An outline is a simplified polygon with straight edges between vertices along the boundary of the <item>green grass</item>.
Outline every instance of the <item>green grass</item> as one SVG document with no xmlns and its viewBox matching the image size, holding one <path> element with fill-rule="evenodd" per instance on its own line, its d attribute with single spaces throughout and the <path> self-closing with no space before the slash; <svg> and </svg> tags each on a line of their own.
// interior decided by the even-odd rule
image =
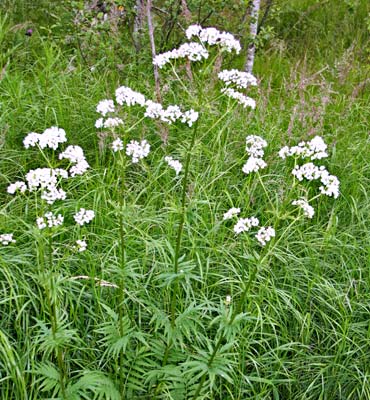
<svg viewBox="0 0 370 400">
<path fill-rule="evenodd" d="M 124 139 L 148 139 L 152 153 L 137 165 L 121 160 L 110 151 L 111 136 L 100 138 L 94 124 L 98 114 L 94 111 L 99 100 L 113 97 L 115 88 L 124 84 L 154 99 L 150 54 L 146 50 L 134 57 L 127 43 L 123 48 L 124 60 L 113 49 L 118 45 L 114 36 L 100 48 L 92 48 L 87 66 L 76 48 L 62 41 L 60 31 L 26 37 L 22 29 L 13 26 L 24 19 L 20 12 L 2 19 L 0 101 L 0 233 L 14 233 L 16 244 L 0 247 L 0 396 L 4 399 L 193 399 L 197 393 L 200 399 L 370 399 L 369 266 L 370 262 L 369 201 L 370 160 L 368 70 L 364 37 L 365 3 L 360 2 L 353 14 L 345 15 L 349 22 L 336 49 L 330 47 L 339 15 L 347 10 L 343 4 L 332 16 L 327 7 L 310 15 L 302 32 L 287 28 L 287 21 L 294 26 L 292 14 L 304 15 L 305 8 L 285 7 L 275 28 L 278 36 L 290 45 L 283 52 L 269 46 L 259 51 L 254 71 L 261 84 L 248 94 L 258 101 L 254 112 L 217 98 L 221 86 L 206 75 L 197 86 L 185 81 L 191 95 L 186 95 L 171 72 L 161 71 L 164 102 L 201 111 L 194 146 L 189 149 L 193 129 L 181 124 L 170 125 L 167 146 L 160 141 L 164 126 L 145 120 L 130 132 L 116 131 Z M 68 143 L 82 146 L 91 167 L 86 174 L 63 183 L 68 199 L 48 206 L 31 194 L 12 196 L 5 192 L 9 183 L 23 179 L 29 169 L 47 166 L 38 149 L 23 149 L 22 140 L 31 131 L 40 132 L 55 124 L 67 132 Z M 340 198 L 321 196 L 312 202 L 316 212 L 312 220 L 304 219 L 290 203 L 302 194 L 311 198 L 319 192 L 316 183 L 295 184 L 291 172 L 294 162 L 277 158 L 280 147 L 312 139 L 313 135 L 322 135 L 329 147 L 329 157 L 319 162 L 340 179 Z M 235 237 L 231 222 L 222 221 L 223 213 L 233 206 L 242 208 L 242 217 L 257 216 L 263 226 L 273 225 L 277 237 L 262 248 L 250 232 Z M 260 135 L 269 143 L 264 157 L 269 166 L 258 174 L 244 175 L 241 169 L 246 160 L 245 137 L 251 134 Z M 35 218 L 48 208 L 66 217 L 63 226 L 50 232 L 37 230 Z M 185 188 L 185 209 L 181 206 L 185 170 L 177 178 L 163 160 L 168 153 L 184 163 L 190 153 L 189 173 Z M 88 225 L 78 228 L 71 217 L 81 207 L 94 210 L 97 217 Z M 133 107 L 121 114 L 127 128 L 138 120 L 141 109 Z M 84 235 L 89 248 L 81 254 L 73 250 L 74 241 Z M 312 35 L 323 27 L 329 28 L 316 47 L 312 43 Z M 228 56 L 222 67 L 231 69 L 243 61 Z M 176 246 L 182 215 L 185 220 L 178 253 Z M 351 21 L 357 29 L 352 37 L 348 31 Z M 118 287 L 98 286 L 101 279 Z M 177 253 L 179 257 L 178 272 L 173 272 Z M 50 149 L 47 157 L 57 161 Z M 107 57 L 98 62 L 102 50 Z M 85 275 L 92 279 L 74 279 Z M 195 80 L 201 75 L 194 69 Z"/>
</svg>

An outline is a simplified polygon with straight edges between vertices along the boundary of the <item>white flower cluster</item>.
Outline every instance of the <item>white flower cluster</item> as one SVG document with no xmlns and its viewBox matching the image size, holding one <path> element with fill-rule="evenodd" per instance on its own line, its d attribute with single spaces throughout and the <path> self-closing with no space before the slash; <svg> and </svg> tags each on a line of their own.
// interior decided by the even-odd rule
<svg viewBox="0 0 370 400">
<path fill-rule="evenodd" d="M 241 211 L 240 208 L 231 207 L 223 216 L 223 220 L 226 220 L 231 219 L 235 216 L 237 216 L 240 212 Z"/>
<path fill-rule="evenodd" d="M 264 148 L 267 147 L 267 143 L 262 137 L 255 135 L 250 135 L 246 137 L 246 151 L 250 156 L 257 157 L 263 157 L 264 155 Z"/>
<path fill-rule="evenodd" d="M 191 61 L 199 61 L 203 59 L 207 59 L 209 55 L 208 51 L 204 47 L 204 46 L 200 44 L 195 42 L 185 43 L 181 45 L 178 49 L 174 49 L 170 51 L 154 56 L 153 64 L 161 68 L 162 68 L 168 63 L 172 60 L 174 60 L 182 58 L 186 58 Z"/>
<path fill-rule="evenodd" d="M 197 36 L 203 43 L 206 43 L 211 46 L 214 45 L 219 45 L 223 49 L 229 52 L 235 51 L 239 55 L 241 48 L 240 42 L 230 33 L 226 32 L 221 32 L 213 27 L 203 28 L 199 25 L 190 25 L 186 31 L 186 37 L 190 40 L 193 36 Z"/>
<path fill-rule="evenodd" d="M 339 195 L 339 187 L 340 183 L 337 177 L 329 173 L 323 165 L 319 167 L 310 162 L 301 166 L 297 166 L 293 169 L 292 174 L 301 182 L 304 178 L 308 180 L 316 180 L 320 179 L 323 186 L 319 187 L 320 192 L 328 196 L 332 196 L 336 199 Z"/>
<path fill-rule="evenodd" d="M 164 109 L 161 104 L 148 100 L 146 103 L 146 110 L 144 116 L 154 119 L 159 119 L 164 122 L 171 124 L 179 119 L 182 123 L 186 123 L 190 127 L 192 126 L 194 122 L 196 122 L 200 114 L 192 109 L 182 112 L 179 106 L 175 105 L 171 105 Z"/>
<path fill-rule="evenodd" d="M 259 221 L 258 218 L 252 217 L 250 218 L 242 218 L 238 219 L 237 223 L 235 224 L 233 229 L 236 234 L 240 234 L 240 233 L 249 231 L 252 227 L 255 227 L 259 225 Z"/>
<path fill-rule="evenodd" d="M 164 122 L 171 124 L 179 120 L 191 127 L 198 118 L 200 114 L 192 109 L 182 112 L 179 106 L 175 105 L 171 105 L 164 109 L 162 105 L 151 100 L 146 100 L 144 95 L 131 89 L 130 87 L 122 86 L 116 90 L 116 100 L 119 105 L 125 105 L 129 106 L 138 105 L 146 108 L 144 116 L 154 119 L 159 119 Z M 114 128 L 124 124 L 121 118 L 115 117 L 110 117 L 106 119 L 102 118 L 96 119 L 95 128 Z M 109 106 L 109 110 L 114 110 L 114 105 L 112 100 L 102 100 L 98 105 L 97 109 L 106 111 Z"/>
<path fill-rule="evenodd" d="M 11 233 L 9 234 L 0 234 L 0 243 L 5 246 L 10 245 L 8 244 L 14 243 L 17 241 L 13 239 L 13 234 Z"/>
<path fill-rule="evenodd" d="M 104 99 L 99 102 L 96 108 L 96 111 L 104 116 L 107 114 L 115 111 L 115 108 L 113 100 Z"/>
<path fill-rule="evenodd" d="M 257 79 L 251 74 L 247 72 L 242 71 L 235 69 L 230 70 L 224 70 L 218 73 L 218 78 L 224 82 L 225 82 L 226 86 L 233 84 L 240 89 L 244 88 L 245 89 L 251 86 L 257 86 Z"/>
<path fill-rule="evenodd" d="M 126 104 L 128 106 L 132 106 L 137 104 L 141 106 L 145 106 L 145 101 L 146 103 L 145 97 L 144 95 L 131 89 L 131 88 L 124 86 L 120 86 L 122 87 L 117 88 L 115 92 L 116 100 L 118 104 L 122 106 L 122 105 Z"/>
<path fill-rule="evenodd" d="M 328 157 L 327 151 L 327 146 L 324 141 L 320 136 L 315 136 L 312 140 L 307 142 L 303 141 L 296 146 L 291 147 L 285 146 L 278 153 L 281 158 L 284 159 L 291 156 L 298 156 L 302 158 L 310 158 L 311 160 L 320 159 Z"/>
<path fill-rule="evenodd" d="M 31 191 L 38 189 L 40 187 L 41 189 L 48 188 L 52 187 L 57 185 L 58 177 L 67 178 L 69 173 L 63 169 L 39 168 L 38 168 L 34 170 L 30 170 L 25 177 L 28 185 L 28 189 Z"/>
<path fill-rule="evenodd" d="M 273 236 L 274 238 L 275 236 L 275 232 L 274 228 L 270 227 L 261 227 L 255 236 L 256 238 L 262 246 L 265 246 L 267 242 L 269 242 Z"/>
<path fill-rule="evenodd" d="M 49 204 L 53 204 L 55 201 L 60 200 L 65 200 L 66 198 L 66 193 L 63 189 L 59 188 L 59 189 L 55 186 L 51 186 L 46 189 L 47 190 L 42 191 L 41 196 L 41 198 L 47 202 Z"/>
<path fill-rule="evenodd" d="M 121 139 L 118 138 L 114 140 L 111 145 L 113 151 L 116 152 L 123 150 L 124 146 L 123 147 L 123 143 Z"/>
<path fill-rule="evenodd" d="M 76 222 L 78 224 L 82 226 L 85 224 L 89 223 L 95 216 L 95 212 L 92 210 L 87 210 L 84 208 L 80 208 L 80 210 L 74 215 L 74 219 Z"/>
<path fill-rule="evenodd" d="M 233 100 L 237 100 L 239 104 L 243 105 L 244 108 L 249 107 L 255 110 L 256 104 L 255 100 L 247 96 L 246 96 L 242 93 L 235 90 L 231 88 L 224 88 L 220 91 L 229 97 L 235 99 Z"/>
<path fill-rule="evenodd" d="M 10 194 L 14 194 L 18 191 L 20 191 L 22 193 L 24 193 L 27 189 L 27 188 L 26 184 L 22 181 L 18 181 L 14 183 L 13 183 L 8 186 L 7 191 Z"/>
<path fill-rule="evenodd" d="M 110 117 L 105 120 L 103 119 L 105 118 L 99 118 L 95 123 L 95 127 L 99 129 L 100 128 L 115 128 L 121 125 L 123 125 L 123 120 L 117 117 Z"/>
<path fill-rule="evenodd" d="M 259 136 L 255 135 L 249 135 L 246 139 L 246 151 L 250 156 L 247 161 L 243 166 L 242 170 L 246 175 L 252 172 L 256 172 L 260 169 L 264 169 L 267 165 L 265 161 L 261 158 L 264 156 L 264 148 L 267 147 L 267 143 L 264 139 Z"/>
<path fill-rule="evenodd" d="M 43 217 L 39 217 L 36 219 L 36 223 L 39 229 L 41 230 L 47 227 L 51 228 L 54 227 L 59 226 L 63 224 L 64 218 L 61 214 L 55 215 L 51 212 L 47 212 Z"/>
<path fill-rule="evenodd" d="M 42 149 L 47 147 L 51 148 L 55 150 L 58 148 L 59 143 L 63 143 L 67 141 L 66 134 L 64 130 L 60 128 L 56 127 L 52 127 L 47 129 L 41 134 L 32 132 L 27 135 L 23 141 L 24 146 L 27 150 L 30 146 L 33 147 L 37 145 Z"/>
<path fill-rule="evenodd" d="M 87 244 L 85 240 L 77 240 L 76 243 L 77 247 L 77 251 L 80 252 L 84 252 L 87 248 Z"/>
<path fill-rule="evenodd" d="M 302 166 L 296 165 L 293 170 L 292 173 L 299 181 L 303 181 L 304 178 L 311 181 L 311 180 L 315 180 L 320 179 L 322 172 L 326 170 L 325 166 L 321 166 L 319 167 L 314 164 L 311 162 L 300 165 Z"/>
<path fill-rule="evenodd" d="M 49 204 L 53 204 L 57 200 L 62 200 L 66 199 L 66 194 L 64 190 L 60 188 L 61 189 L 57 189 L 58 177 L 64 178 L 68 178 L 68 173 L 66 170 L 58 168 L 57 169 L 43 168 L 39 168 L 35 170 L 31 170 L 26 174 L 25 178 L 28 186 L 28 190 L 31 191 L 37 190 L 38 188 L 43 189 L 41 193 L 41 198 L 45 200 Z M 13 189 L 13 184 L 8 187 L 8 192 L 11 193 Z M 21 186 L 20 182 L 17 182 L 18 186 Z M 25 191 L 24 187 L 22 186 L 22 191 Z"/>
<path fill-rule="evenodd" d="M 78 146 L 68 146 L 65 151 L 59 154 L 59 159 L 68 159 L 73 165 L 70 169 L 68 174 L 67 170 L 60 168 L 38 168 L 34 170 L 30 170 L 25 177 L 26 182 L 18 181 L 9 185 L 6 191 L 10 194 L 14 194 L 17 192 L 25 193 L 27 190 L 34 191 L 41 188 L 41 198 L 49 204 L 53 204 L 57 200 L 62 200 L 66 199 L 66 192 L 62 189 L 57 187 L 61 178 L 68 179 L 69 173 L 73 177 L 77 175 L 82 175 L 89 167 L 84 155 L 82 148 Z M 56 149 L 58 144 L 66 141 L 65 130 L 54 127 L 48 129 L 42 134 L 29 134 L 25 139 L 26 147 L 38 143 L 40 148 L 49 147 Z M 36 141 L 32 141 L 34 137 L 36 137 Z"/>
<path fill-rule="evenodd" d="M 242 169 L 242 171 L 246 174 L 248 174 L 252 172 L 256 172 L 261 169 L 265 168 L 267 165 L 265 161 L 261 158 L 257 158 L 252 156 L 250 157 L 249 157 L 247 161 L 244 165 Z"/>
<path fill-rule="evenodd" d="M 127 155 L 132 157 L 132 162 L 137 164 L 139 160 L 144 158 L 147 157 L 150 151 L 150 147 L 149 143 L 145 140 L 143 140 L 139 142 L 135 140 L 131 140 L 130 143 L 127 144 L 126 149 L 126 153 Z"/>
<path fill-rule="evenodd" d="M 306 200 L 302 199 L 297 199 L 299 200 L 294 200 L 291 205 L 295 205 L 299 207 L 303 210 L 303 214 L 310 219 L 313 218 L 315 212 L 313 207 L 309 205 L 309 204 Z"/>
<path fill-rule="evenodd" d="M 167 156 L 166 155 L 165 160 L 169 166 L 175 170 L 177 176 L 181 171 L 183 166 L 182 165 L 180 161 L 172 158 L 171 156 Z"/>
<path fill-rule="evenodd" d="M 69 172 L 72 177 L 79 175 L 83 175 L 89 167 L 89 165 L 86 160 L 84 155 L 83 150 L 80 146 L 76 146 L 70 145 L 65 150 L 65 151 L 59 154 L 59 159 L 68 159 L 71 163 L 75 164 L 70 168 Z"/>
</svg>

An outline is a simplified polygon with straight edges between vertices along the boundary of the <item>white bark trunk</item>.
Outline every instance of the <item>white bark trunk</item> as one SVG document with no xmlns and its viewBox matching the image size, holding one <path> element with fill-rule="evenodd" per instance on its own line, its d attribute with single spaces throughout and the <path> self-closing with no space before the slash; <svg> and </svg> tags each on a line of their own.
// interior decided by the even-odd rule
<svg viewBox="0 0 370 400">
<path fill-rule="evenodd" d="M 133 34 L 134 43 L 136 51 L 139 52 L 141 47 L 141 36 L 143 24 L 143 21 L 145 14 L 144 0 L 136 0 L 135 11 L 136 13 L 134 21 Z"/>
<path fill-rule="evenodd" d="M 152 57 L 153 61 L 156 55 L 156 51 L 154 37 L 154 29 L 152 21 L 152 16 L 151 12 L 152 6 L 152 0 L 147 0 L 146 4 L 146 8 L 148 27 L 150 43 L 151 45 Z M 154 74 L 156 93 L 156 97 L 158 102 L 161 102 L 160 84 L 158 66 L 154 64 Z"/>
<path fill-rule="evenodd" d="M 255 40 L 257 32 L 258 24 L 258 18 L 260 6 L 260 0 L 253 0 L 251 9 L 250 18 L 250 39 L 251 41 L 248 47 L 247 52 L 247 57 L 245 65 L 245 71 L 251 73 L 252 73 L 253 69 L 255 54 Z"/>
</svg>

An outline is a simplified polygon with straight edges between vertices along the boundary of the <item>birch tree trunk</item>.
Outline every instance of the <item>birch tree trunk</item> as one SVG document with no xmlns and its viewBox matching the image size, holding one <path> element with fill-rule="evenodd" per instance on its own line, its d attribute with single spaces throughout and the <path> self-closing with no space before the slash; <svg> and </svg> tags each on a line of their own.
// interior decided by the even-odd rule
<svg viewBox="0 0 370 400">
<path fill-rule="evenodd" d="M 156 51 L 154 37 L 154 29 L 152 21 L 152 16 L 151 12 L 152 6 L 152 0 L 147 0 L 146 4 L 146 8 L 148 27 L 150 43 L 151 45 L 152 59 L 154 59 L 156 55 Z M 154 73 L 155 85 L 156 95 L 157 101 L 161 103 L 160 83 L 159 79 L 159 75 L 158 66 L 153 64 L 154 68 Z"/>
<path fill-rule="evenodd" d="M 260 0 L 252 0 L 251 10 L 250 15 L 250 43 L 247 50 L 247 56 L 245 66 L 244 68 L 246 72 L 252 73 L 255 55 L 255 40 L 257 32 L 258 24 L 258 18 L 260 6 Z"/>
<path fill-rule="evenodd" d="M 135 9 L 136 15 L 135 15 L 133 31 L 133 39 L 135 48 L 137 52 L 139 52 L 141 48 L 141 35 L 143 26 L 143 22 L 145 14 L 145 7 L 144 0 L 136 0 Z"/>
</svg>

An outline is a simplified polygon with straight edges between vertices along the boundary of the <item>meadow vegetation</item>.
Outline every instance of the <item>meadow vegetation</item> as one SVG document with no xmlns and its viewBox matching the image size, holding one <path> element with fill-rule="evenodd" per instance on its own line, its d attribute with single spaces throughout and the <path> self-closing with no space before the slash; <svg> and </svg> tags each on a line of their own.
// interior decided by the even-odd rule
<svg viewBox="0 0 370 400">
<path fill-rule="evenodd" d="M 217 46 L 204 39 L 193 63 L 184 60 L 187 51 L 170 62 L 159 58 L 162 108 L 158 108 L 147 28 L 141 34 L 141 49 L 136 51 L 132 39 L 133 2 L 114 2 L 119 13 L 110 19 L 83 8 L 82 1 L 43 1 L 5 0 L 0 6 L 0 395 L 1 399 L 175 399 L 298 399 L 370 399 L 370 276 L 369 124 L 370 116 L 370 10 L 366 0 L 275 1 L 259 35 L 253 78 L 241 74 L 241 86 L 219 72 L 243 69 L 247 39 L 242 8 L 244 2 L 188 2 L 193 15 L 191 23 L 230 32 L 235 40 Z M 200 42 L 196 35 L 189 40 L 189 30 L 174 1 L 159 1 L 154 19 L 158 53 L 165 53 L 189 41 Z M 233 98 L 233 93 L 242 93 L 244 104 Z M 242 51 L 234 44 L 240 39 Z"/>
</svg>

